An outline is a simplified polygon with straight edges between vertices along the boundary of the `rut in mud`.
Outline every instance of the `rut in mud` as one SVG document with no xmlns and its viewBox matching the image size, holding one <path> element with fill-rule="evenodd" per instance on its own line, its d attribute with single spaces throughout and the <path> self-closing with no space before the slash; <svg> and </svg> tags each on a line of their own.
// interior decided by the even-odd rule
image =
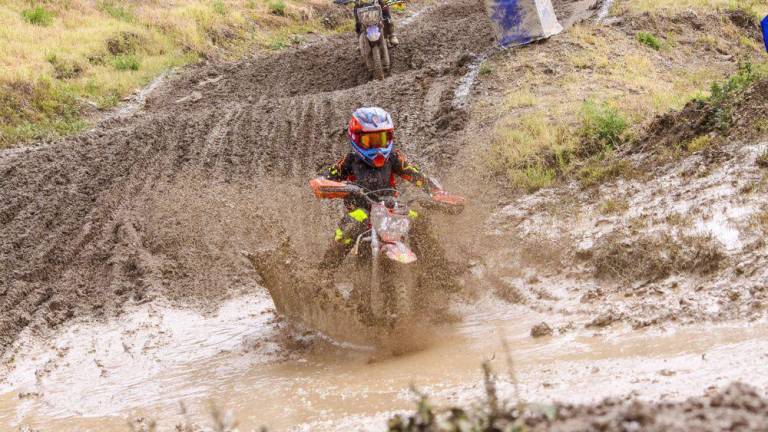
<svg viewBox="0 0 768 432">
<path fill-rule="evenodd" d="M 347 151 L 343 128 L 352 109 L 373 103 L 392 111 L 398 126 L 397 138 L 401 147 L 430 171 L 450 167 L 453 152 L 450 131 L 463 127 L 464 113 L 452 107 L 453 94 L 467 61 L 493 44 L 492 31 L 480 1 L 466 0 L 432 6 L 400 32 L 405 46 L 397 50 L 393 76 L 381 82 L 368 82 L 354 51 L 354 36 L 347 34 L 314 43 L 308 47 L 230 64 L 204 67 L 171 81 L 148 98 L 145 110 L 128 119 L 113 118 L 85 135 L 44 146 L 0 153 L 0 295 L 0 350 L 6 349 L 21 330 L 29 326 L 45 328 L 83 314 L 108 314 L 119 310 L 126 301 L 144 302 L 158 295 L 204 304 L 223 297 L 234 287 L 246 285 L 255 276 L 238 251 L 259 249 L 288 231 L 301 250 L 318 253 L 334 221 L 310 216 L 320 208 L 304 190 L 306 179 Z"/>
</svg>

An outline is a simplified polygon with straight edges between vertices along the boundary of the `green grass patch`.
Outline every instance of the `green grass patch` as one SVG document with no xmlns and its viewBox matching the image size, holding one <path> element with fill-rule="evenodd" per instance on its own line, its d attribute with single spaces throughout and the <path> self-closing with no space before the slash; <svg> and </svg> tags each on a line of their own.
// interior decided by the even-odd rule
<svg viewBox="0 0 768 432">
<path fill-rule="evenodd" d="M 30 9 L 23 10 L 21 13 L 22 18 L 27 22 L 34 25 L 42 26 L 46 27 L 52 24 L 54 19 L 53 13 L 47 10 L 42 6 L 37 6 L 37 7 Z"/>
<path fill-rule="evenodd" d="M 141 64 L 139 59 L 136 55 L 129 54 L 114 56 L 113 65 L 117 71 L 139 71 Z"/>
<path fill-rule="evenodd" d="M 636 37 L 639 42 L 646 46 L 658 51 L 662 46 L 661 40 L 651 33 L 645 32 L 639 32 Z"/>
<path fill-rule="evenodd" d="M 98 1 L 97 5 L 97 9 L 115 19 L 126 22 L 133 22 L 134 17 L 131 11 L 122 3 L 110 0 Z"/>
<path fill-rule="evenodd" d="M 626 133 L 629 127 L 629 123 L 620 111 L 606 103 L 597 103 L 593 101 L 588 101 L 583 104 L 581 112 L 582 123 L 579 133 L 581 140 L 580 146 L 578 151 L 580 156 L 586 157 L 612 150 L 618 147 L 627 140 Z"/>
<path fill-rule="evenodd" d="M 228 11 L 226 6 L 222 0 L 217 0 L 215 1 L 214 1 L 212 6 L 214 11 L 220 15 L 226 15 Z"/>
<path fill-rule="evenodd" d="M 276 0 L 268 2 L 268 9 L 271 14 L 283 17 L 286 16 L 286 3 L 281 0 Z"/>
<path fill-rule="evenodd" d="M 8 147 L 19 141 L 43 138 L 80 131 L 85 127 L 85 123 L 80 119 L 80 101 L 72 86 L 48 79 L 40 79 L 34 82 L 28 81 L 16 81 L 0 84 L 0 148 Z"/>
<path fill-rule="evenodd" d="M 480 66 L 478 71 L 479 75 L 483 76 L 491 74 L 493 70 L 487 63 L 483 62 Z"/>
</svg>

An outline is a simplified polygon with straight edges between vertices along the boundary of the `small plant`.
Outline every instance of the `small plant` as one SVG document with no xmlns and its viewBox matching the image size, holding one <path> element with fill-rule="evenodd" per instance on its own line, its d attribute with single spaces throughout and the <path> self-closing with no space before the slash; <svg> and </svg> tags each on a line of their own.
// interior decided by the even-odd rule
<svg viewBox="0 0 768 432">
<path fill-rule="evenodd" d="M 140 62 L 138 58 L 134 55 L 119 55 L 114 58 L 113 64 L 115 68 L 120 71 L 127 71 L 129 70 L 134 71 L 138 71 L 140 68 Z"/>
<path fill-rule="evenodd" d="M 491 74 L 493 70 L 489 65 L 484 62 L 480 65 L 479 72 L 478 70 L 479 75 L 483 76 Z"/>
<path fill-rule="evenodd" d="M 98 3 L 98 9 L 103 12 L 115 19 L 127 22 L 132 22 L 134 18 L 131 12 L 123 5 L 117 2 L 110 0 L 103 0 Z"/>
<path fill-rule="evenodd" d="M 579 151 L 581 156 L 589 156 L 606 152 L 616 148 L 624 143 L 625 139 L 624 135 L 629 126 L 627 121 L 619 111 L 605 103 L 599 104 L 592 101 L 587 101 L 582 108 L 582 125 L 579 132 L 582 140 Z"/>
<path fill-rule="evenodd" d="M 768 168 L 768 148 L 764 150 L 763 150 L 759 156 L 757 157 L 756 162 L 757 165 L 762 168 Z"/>
<path fill-rule="evenodd" d="M 48 26 L 52 24 L 53 20 L 53 14 L 45 9 L 43 6 L 38 6 L 34 8 L 22 11 L 21 14 L 24 20 L 31 24 L 41 26 Z"/>
<path fill-rule="evenodd" d="M 711 87 L 711 93 L 709 101 L 715 104 L 720 104 L 730 95 L 741 91 L 757 80 L 765 76 L 766 72 L 761 68 L 756 67 L 750 62 L 741 62 L 738 67 L 738 71 L 726 81 L 723 83 L 713 83 Z"/>
<path fill-rule="evenodd" d="M 656 36 L 651 33 L 645 32 L 639 32 L 637 35 L 637 40 L 641 43 L 653 49 L 658 51 L 662 47 L 662 43 Z"/>
<path fill-rule="evenodd" d="M 219 14 L 222 15 L 226 15 L 227 13 L 227 8 L 223 1 L 221 0 L 215 0 L 212 6 L 214 11 Z"/>
<path fill-rule="evenodd" d="M 286 5 L 284 1 L 280 0 L 276 0 L 268 2 L 268 8 L 270 13 L 274 15 L 281 16 L 286 16 Z"/>
</svg>

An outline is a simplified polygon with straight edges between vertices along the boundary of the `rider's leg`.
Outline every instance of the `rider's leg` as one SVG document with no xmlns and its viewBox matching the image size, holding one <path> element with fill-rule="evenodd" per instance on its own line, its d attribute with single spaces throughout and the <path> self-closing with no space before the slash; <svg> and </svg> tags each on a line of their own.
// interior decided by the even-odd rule
<svg viewBox="0 0 768 432">
<path fill-rule="evenodd" d="M 357 237 L 368 229 L 367 226 L 368 212 L 363 209 L 357 209 L 350 212 L 342 218 L 334 234 L 334 242 L 325 252 L 321 266 L 324 270 L 334 270 L 340 266 L 349 252 L 353 247 Z"/>
<path fill-rule="evenodd" d="M 389 6 L 384 6 L 382 9 L 383 14 L 384 28 L 384 33 L 388 38 L 392 46 L 396 46 L 400 43 L 395 34 L 395 28 L 393 18 L 392 18 Z"/>
<path fill-rule="evenodd" d="M 361 23 L 359 21 L 357 12 L 358 8 L 356 7 L 355 6 L 353 13 L 353 14 L 355 21 L 355 30 L 357 35 L 359 36 L 362 32 L 363 31 Z"/>
</svg>

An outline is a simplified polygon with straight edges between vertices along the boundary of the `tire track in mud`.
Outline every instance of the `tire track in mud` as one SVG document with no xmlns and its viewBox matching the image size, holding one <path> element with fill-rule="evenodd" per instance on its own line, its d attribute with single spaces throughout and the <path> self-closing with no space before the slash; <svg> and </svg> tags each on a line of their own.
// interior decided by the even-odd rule
<svg viewBox="0 0 768 432">
<path fill-rule="evenodd" d="M 222 297 L 244 277 L 254 277 L 234 248 L 254 249 L 299 222 L 311 225 L 297 230 L 325 240 L 327 221 L 313 225 L 312 219 L 299 214 L 322 210 L 303 189 L 306 179 L 347 151 L 343 129 L 352 110 L 361 105 L 380 105 L 394 113 L 400 146 L 428 168 L 450 167 L 452 151 L 441 130 L 461 129 L 465 116 L 455 114 L 448 102 L 464 70 L 461 58 L 482 51 L 494 41 L 481 1 L 458 0 L 434 6 L 399 31 L 403 43 L 397 51 L 392 78 L 371 83 L 355 52 L 354 34 L 339 35 L 305 48 L 267 55 L 236 63 L 211 65 L 192 69 L 148 97 L 145 111 L 128 118 L 114 117 L 92 132 L 33 150 L 0 153 L 0 269 L 4 270 L 0 290 L 0 352 L 9 347 L 19 332 L 30 324 L 44 328 L 83 314 L 105 315 L 118 311 L 125 302 L 145 301 L 155 295 L 207 304 Z M 187 215 L 172 214 L 170 204 Z M 203 97 L 187 98 L 194 91 Z"/>
</svg>

